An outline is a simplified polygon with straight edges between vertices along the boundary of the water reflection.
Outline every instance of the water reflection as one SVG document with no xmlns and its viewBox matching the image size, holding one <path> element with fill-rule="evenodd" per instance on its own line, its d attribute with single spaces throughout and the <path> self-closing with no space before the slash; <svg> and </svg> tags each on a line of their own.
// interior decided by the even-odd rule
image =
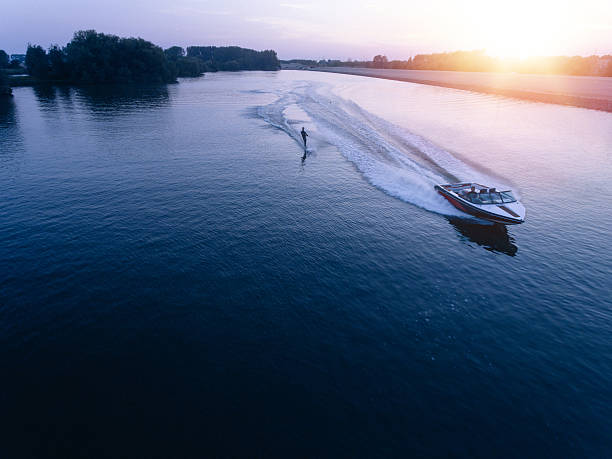
<svg viewBox="0 0 612 459">
<path fill-rule="evenodd" d="M 56 105 L 56 88 L 54 85 L 43 84 L 39 85 L 36 85 L 32 87 L 37 100 L 39 102 L 41 109 L 52 108 Z"/>
<path fill-rule="evenodd" d="M 68 85 L 60 85 L 40 84 L 32 87 L 35 96 L 40 108 L 43 110 L 47 110 L 56 111 L 60 104 L 66 108 L 72 108 L 73 103 L 72 96 L 73 88 Z"/>
<path fill-rule="evenodd" d="M 15 98 L 11 97 L 0 97 L 0 161 L 4 162 L 4 160 L 10 157 L 18 150 L 22 147 L 22 136 L 20 132 L 16 110 Z"/>
<path fill-rule="evenodd" d="M 73 88 L 67 85 L 57 86 L 57 95 L 64 105 L 64 106 L 68 108 L 72 108 L 73 104 Z"/>
<path fill-rule="evenodd" d="M 15 108 L 14 97 L 0 97 L 0 129 L 8 128 L 15 125 Z"/>
<path fill-rule="evenodd" d="M 455 229 L 462 236 L 490 251 L 502 253 L 511 256 L 515 256 L 519 248 L 514 244 L 514 240 L 509 234 L 506 226 L 501 224 L 490 224 L 490 225 L 478 223 L 474 221 L 456 217 L 447 217 L 447 219 Z"/>
<path fill-rule="evenodd" d="M 102 117 L 109 116 L 114 116 L 118 114 L 145 111 L 162 107 L 167 105 L 170 100 L 167 85 L 100 85 L 98 86 L 86 86 L 75 88 L 75 99 L 85 106 L 95 114 Z"/>
</svg>

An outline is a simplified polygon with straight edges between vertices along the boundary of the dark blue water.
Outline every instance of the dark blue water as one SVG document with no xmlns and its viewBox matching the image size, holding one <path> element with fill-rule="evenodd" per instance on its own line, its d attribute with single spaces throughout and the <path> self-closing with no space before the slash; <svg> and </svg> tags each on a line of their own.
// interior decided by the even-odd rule
<svg viewBox="0 0 612 459">
<path fill-rule="evenodd" d="M 604 457 L 612 448 L 612 270 L 609 187 L 612 176 L 612 116 L 601 112 L 516 101 L 446 89 L 336 75 L 256 72 L 212 75 L 166 87 L 122 88 L 18 88 L 12 101 L 0 104 L 0 351 L 1 457 L 53 457 L 352 456 L 515 456 Z M 514 188 L 527 208 L 526 224 L 506 228 L 461 218 L 434 193 L 432 184 L 451 177 L 480 179 Z M 304 156 L 296 133 L 304 125 L 311 133 L 309 151 Z"/>
</svg>

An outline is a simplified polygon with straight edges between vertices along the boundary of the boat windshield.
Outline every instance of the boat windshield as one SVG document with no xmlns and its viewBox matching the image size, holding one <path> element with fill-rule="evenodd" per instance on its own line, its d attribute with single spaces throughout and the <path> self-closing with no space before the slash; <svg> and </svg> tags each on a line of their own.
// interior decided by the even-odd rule
<svg viewBox="0 0 612 459">
<path fill-rule="evenodd" d="M 516 202 L 516 198 L 512 195 L 511 191 L 493 192 L 488 191 L 484 192 L 474 192 L 470 191 L 463 195 L 464 198 L 471 202 L 475 204 L 501 204 L 505 203 Z"/>
<path fill-rule="evenodd" d="M 484 192 L 486 193 L 480 193 L 480 197 L 482 204 L 492 204 L 496 203 L 495 200 L 495 196 L 493 196 L 497 193 L 490 193 Z M 501 199 L 500 202 L 501 204 Z"/>
<path fill-rule="evenodd" d="M 516 200 L 511 191 L 503 191 L 501 192 L 500 193 L 502 198 L 505 203 L 515 202 Z"/>
</svg>

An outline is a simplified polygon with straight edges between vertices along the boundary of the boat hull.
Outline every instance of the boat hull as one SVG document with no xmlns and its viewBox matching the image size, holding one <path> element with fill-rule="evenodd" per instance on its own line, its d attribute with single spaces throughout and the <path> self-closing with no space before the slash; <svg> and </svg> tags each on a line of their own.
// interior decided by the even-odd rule
<svg viewBox="0 0 612 459">
<path fill-rule="evenodd" d="M 523 218 L 516 214 L 516 217 L 512 216 L 513 212 L 504 206 L 495 206 L 510 215 L 507 216 L 485 210 L 466 201 L 457 196 L 437 184 L 435 188 L 438 192 L 441 195 L 454 206 L 454 207 L 463 212 L 478 218 L 502 224 L 520 224 L 524 222 Z"/>
</svg>

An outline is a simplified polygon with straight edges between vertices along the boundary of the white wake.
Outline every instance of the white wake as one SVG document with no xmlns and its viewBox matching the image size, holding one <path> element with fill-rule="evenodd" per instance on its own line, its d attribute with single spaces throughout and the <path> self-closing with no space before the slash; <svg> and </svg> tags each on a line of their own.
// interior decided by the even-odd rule
<svg viewBox="0 0 612 459">
<path fill-rule="evenodd" d="M 459 159 L 449 152 L 427 140 L 366 111 L 355 103 L 333 94 L 328 86 L 310 82 L 303 82 L 297 87 L 280 90 L 276 102 L 258 108 L 258 115 L 271 125 L 284 131 L 301 146 L 302 141 L 299 131 L 305 123 L 310 134 L 309 143 L 314 151 L 318 142 L 325 142 L 334 145 L 363 175 L 371 184 L 388 194 L 428 210 L 447 215 L 465 215 L 454 208 L 433 189 L 435 184 L 463 181 L 474 181 L 492 185 L 492 179 Z"/>
</svg>

